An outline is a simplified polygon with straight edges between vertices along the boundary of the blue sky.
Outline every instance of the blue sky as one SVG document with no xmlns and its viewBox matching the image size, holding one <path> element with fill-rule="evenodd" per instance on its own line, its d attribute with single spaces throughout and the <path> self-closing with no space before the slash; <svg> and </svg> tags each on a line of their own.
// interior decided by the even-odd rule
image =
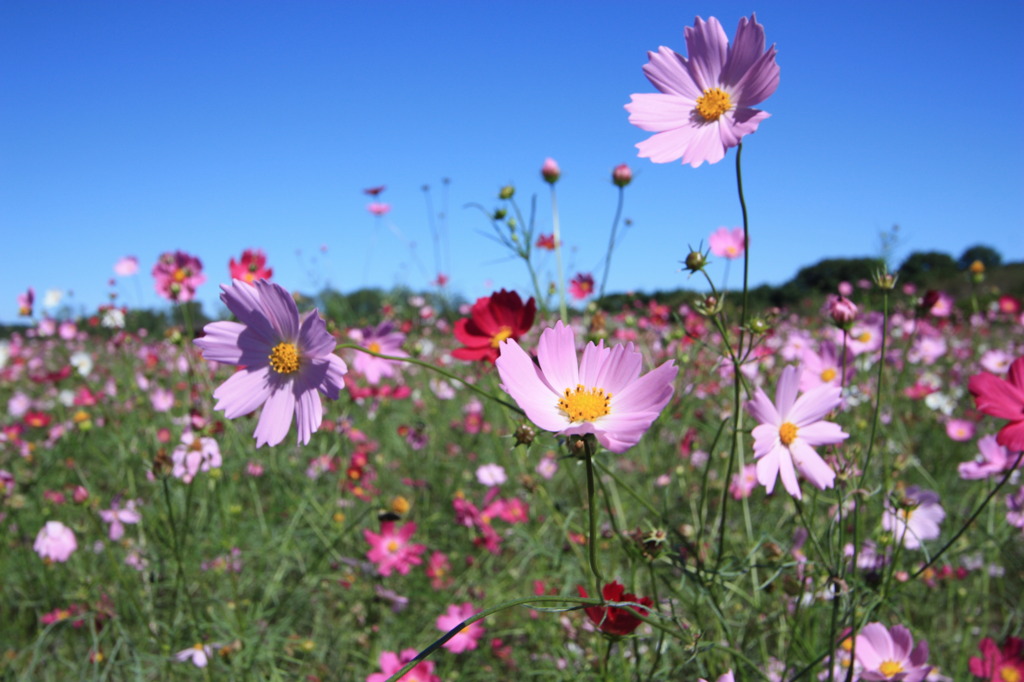
<svg viewBox="0 0 1024 682">
<path fill-rule="evenodd" d="M 564 171 L 558 189 L 568 274 L 594 270 L 603 257 L 617 197 L 609 173 L 619 162 L 632 165 L 636 177 L 626 194 L 625 215 L 633 221 L 614 255 L 609 291 L 670 289 L 689 284 L 677 261 L 720 225 L 740 225 L 731 152 L 721 164 L 696 168 L 637 159 L 634 145 L 648 135 L 630 125 L 623 107 L 632 93 L 654 91 L 641 72 L 648 51 L 665 44 L 684 54 L 683 28 L 697 16 L 718 16 L 732 38 L 739 17 L 754 11 L 780 52 L 781 84 L 761 108 L 773 114 L 744 145 L 744 178 L 751 219 L 751 281 L 779 283 L 823 257 L 877 256 L 880 233 L 900 224 L 897 263 L 914 250 L 941 250 L 956 256 L 976 242 L 993 246 L 1009 261 L 1024 257 L 1022 56 L 1019 44 L 1024 2 L 985 2 L 968 11 L 962 3 L 649 2 L 139 2 L 7 0 L 0 9 L 0 321 L 16 319 L 16 295 L 26 288 L 73 290 L 72 304 L 90 311 L 106 300 L 114 261 L 131 253 L 141 259 L 140 281 L 117 284 L 126 305 L 159 306 L 148 271 L 162 251 L 181 249 L 201 257 L 209 279 L 199 293 L 208 313 L 218 312 L 217 285 L 227 279 L 227 260 L 248 247 L 263 247 L 282 285 L 310 293 L 326 283 L 341 290 L 398 284 L 424 289 L 436 273 L 423 185 L 431 186 L 435 213 L 447 207 L 448 270 L 454 289 L 471 299 L 502 286 L 529 292 L 525 268 L 480 234 L 490 227 L 470 203 L 497 206 L 497 189 L 514 182 L 523 201 L 537 192 L 541 232 L 550 231 L 549 196 L 538 170 L 547 155 L 556 158 Z M 379 184 L 394 210 L 379 222 L 367 213 L 363 189 Z M 739 284 L 739 268 L 732 268 L 730 284 Z"/>
</svg>

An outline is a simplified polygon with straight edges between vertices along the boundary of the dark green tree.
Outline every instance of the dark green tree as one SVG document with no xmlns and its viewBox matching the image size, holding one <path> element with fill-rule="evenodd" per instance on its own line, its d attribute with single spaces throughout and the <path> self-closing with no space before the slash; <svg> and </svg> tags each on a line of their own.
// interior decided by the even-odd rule
<svg viewBox="0 0 1024 682">
<path fill-rule="evenodd" d="M 924 279 L 945 277 L 955 274 L 958 266 L 951 256 L 945 253 L 934 251 L 926 252 L 913 252 L 904 260 L 899 270 L 901 280 L 919 283 Z"/>
<path fill-rule="evenodd" d="M 998 267 L 1002 264 L 1002 257 L 1000 253 L 991 247 L 979 244 L 966 249 L 957 261 L 957 267 L 961 270 L 967 270 L 974 261 L 979 261 L 984 264 L 986 271 Z"/>
</svg>

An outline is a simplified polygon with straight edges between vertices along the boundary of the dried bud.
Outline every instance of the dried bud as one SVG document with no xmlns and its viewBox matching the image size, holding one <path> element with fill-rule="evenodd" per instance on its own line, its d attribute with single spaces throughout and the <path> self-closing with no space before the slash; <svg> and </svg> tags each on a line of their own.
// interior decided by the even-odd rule
<svg viewBox="0 0 1024 682">
<path fill-rule="evenodd" d="M 530 424 L 523 423 L 515 430 L 514 435 L 516 445 L 523 445 L 530 446 L 536 437 L 536 431 Z"/>
</svg>

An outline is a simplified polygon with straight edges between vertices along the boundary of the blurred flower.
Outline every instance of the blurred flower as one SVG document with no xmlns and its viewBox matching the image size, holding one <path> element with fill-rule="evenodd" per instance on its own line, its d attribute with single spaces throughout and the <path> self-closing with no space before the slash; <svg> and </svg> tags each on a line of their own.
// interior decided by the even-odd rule
<svg viewBox="0 0 1024 682">
<path fill-rule="evenodd" d="M 499 465 L 494 463 L 479 466 L 476 471 L 476 478 L 480 484 L 490 487 L 498 486 L 506 482 L 507 478 L 504 468 Z"/>
<path fill-rule="evenodd" d="M 503 387 L 538 427 L 563 435 L 594 434 L 599 442 L 610 451 L 620 453 L 635 445 L 671 399 L 677 368 L 671 360 L 644 375 L 640 375 L 643 357 L 630 343 L 606 349 L 602 340 L 597 346 L 589 342 L 583 351 L 582 360 L 577 360 L 574 330 L 558 321 L 554 328 L 543 330 L 538 345 L 539 366 L 512 338 L 502 343 L 501 354 L 496 363 Z"/>
<path fill-rule="evenodd" d="M 633 173 L 630 167 L 627 164 L 623 163 L 614 167 L 612 174 L 612 180 L 615 185 L 621 188 L 628 186 L 631 182 L 633 178 Z"/>
<path fill-rule="evenodd" d="M 381 524 L 381 533 L 377 534 L 367 529 L 363 530 L 364 537 L 369 544 L 371 548 L 367 555 L 368 560 L 376 564 L 378 572 L 383 576 L 389 576 L 394 570 L 403 575 L 408 574 L 412 566 L 423 563 L 420 555 L 427 549 L 423 544 L 411 544 L 409 541 L 418 526 L 413 522 L 406 523 L 401 529 L 396 530 L 394 521 L 386 521 Z"/>
<path fill-rule="evenodd" d="M 65 562 L 77 548 L 77 541 L 72 530 L 59 521 L 48 521 L 38 533 L 33 546 L 34 551 L 42 558 L 48 561 Z"/>
<path fill-rule="evenodd" d="M 323 411 L 318 391 L 333 399 L 337 399 L 348 366 L 333 352 L 336 343 L 316 309 L 300 317 L 293 297 L 279 285 L 257 279 L 253 286 L 237 280 L 231 286 L 222 285 L 221 299 L 241 322 L 220 321 L 208 324 L 203 328 L 206 335 L 193 341 L 202 350 L 205 359 L 243 367 L 214 391 L 215 409 L 224 410 L 226 418 L 232 419 L 248 414 L 262 405 L 263 409 L 254 434 L 258 446 L 279 444 L 290 429 L 293 413 L 298 427 L 298 443 L 307 444 L 313 432 L 320 427 Z"/>
<path fill-rule="evenodd" d="M 729 491 L 733 498 L 739 500 L 747 497 L 751 494 L 757 483 L 756 464 L 747 464 L 739 471 L 733 474 L 729 487 Z"/>
<path fill-rule="evenodd" d="M 755 132 L 768 113 L 751 108 L 772 94 L 779 83 L 779 67 L 775 60 L 776 50 L 774 45 L 766 51 L 764 30 L 753 15 L 749 20 L 745 17 L 740 19 L 734 42 L 731 46 L 719 21 L 713 16 L 706 22 L 697 16 L 694 26 L 685 28 L 684 35 L 690 57 L 686 58 L 665 47 L 660 47 L 657 53 L 649 53 L 649 62 L 642 70 L 659 93 L 633 94 L 627 107 L 630 123 L 657 134 L 636 145 L 641 156 L 660 164 L 681 158 L 683 163 L 696 167 L 705 162 L 716 163 L 724 157 L 726 149 L 737 146 L 745 135 Z"/>
<path fill-rule="evenodd" d="M 137 524 L 141 519 L 141 515 L 136 509 L 136 502 L 130 499 L 122 509 L 119 500 L 115 499 L 112 503 L 110 509 L 98 511 L 102 520 L 106 523 L 110 524 L 109 534 L 109 538 L 114 541 L 119 540 L 124 534 L 124 524 Z"/>
<path fill-rule="evenodd" d="M 273 270 L 266 267 L 266 255 L 261 249 L 245 249 L 239 261 L 237 261 L 232 257 L 229 262 L 229 272 L 232 280 L 241 280 L 251 284 L 258 279 L 271 280 Z"/>
<path fill-rule="evenodd" d="M 121 258 L 114 265 L 114 272 L 119 276 L 125 277 L 134 275 L 138 272 L 139 262 L 137 257 L 129 255 Z"/>
<path fill-rule="evenodd" d="M 193 299 L 197 288 L 205 282 L 206 278 L 202 271 L 202 264 L 199 258 L 181 251 L 162 253 L 152 270 L 157 293 L 164 298 L 176 302 L 187 302 Z"/>
<path fill-rule="evenodd" d="M 197 643 L 193 646 L 178 652 L 173 656 L 177 661 L 182 662 L 188 661 L 192 663 L 197 667 L 202 668 L 206 667 L 213 652 L 213 647 L 210 645 L 205 645 L 201 643 Z"/>
<path fill-rule="evenodd" d="M 372 202 L 367 205 L 367 210 L 372 214 L 376 216 L 382 216 L 390 212 L 391 208 L 390 204 L 382 202 Z"/>
<path fill-rule="evenodd" d="M 980 642 L 978 647 L 981 652 L 982 657 L 972 657 L 969 661 L 969 670 L 972 675 L 982 678 L 988 682 L 1019 682 L 1024 680 L 1024 640 L 1016 637 L 1008 637 L 1000 648 L 993 639 L 986 637 Z"/>
<path fill-rule="evenodd" d="M 999 444 L 1016 451 L 1024 450 L 1024 355 L 1016 359 L 1011 365 L 1006 379 L 1002 379 L 988 372 L 984 372 L 971 376 L 968 383 L 968 389 L 974 397 L 977 409 L 986 414 L 1010 421 L 1000 431 L 997 438 Z"/>
<path fill-rule="evenodd" d="M 965 442 L 971 440 L 975 434 L 975 425 L 972 421 L 961 419 L 949 419 L 946 424 L 946 432 L 949 438 L 958 442 Z"/>
<path fill-rule="evenodd" d="M 449 560 L 445 554 L 439 551 L 435 551 L 431 555 L 425 570 L 426 575 L 431 579 L 431 585 L 434 590 L 439 590 L 446 589 L 451 583 L 453 579 L 448 575 L 451 569 Z"/>
<path fill-rule="evenodd" d="M 716 682 L 735 682 L 734 674 L 731 669 L 724 674 L 717 678 Z M 707 682 L 702 677 L 698 682 Z"/>
<path fill-rule="evenodd" d="M 17 300 L 19 311 L 19 315 L 28 317 L 32 316 L 35 298 L 34 288 L 30 287 L 22 294 L 17 294 Z"/>
<path fill-rule="evenodd" d="M 858 309 L 854 303 L 843 295 L 829 295 L 826 300 L 826 308 L 829 315 L 835 324 L 841 328 L 848 328 L 857 317 Z"/>
<path fill-rule="evenodd" d="M 1005 351 L 1000 349 L 992 349 L 983 353 L 979 359 L 979 363 L 983 369 L 991 373 L 999 375 L 1007 372 L 1014 359 L 1012 355 Z"/>
<path fill-rule="evenodd" d="M 724 227 L 720 227 L 709 236 L 709 245 L 711 253 L 720 258 L 735 259 L 741 256 L 745 252 L 746 242 L 744 236 L 744 231 L 742 227 L 738 227 L 731 229 Z"/>
<path fill-rule="evenodd" d="M 940 535 L 940 525 L 945 516 L 945 511 L 939 503 L 939 494 L 933 491 L 920 489 L 916 486 L 909 486 L 906 491 L 898 509 L 887 504 L 881 520 L 882 528 L 893 534 L 895 542 L 899 543 L 908 549 L 919 549 L 923 541 L 935 539 Z"/>
<path fill-rule="evenodd" d="M 915 647 L 911 633 L 901 625 L 894 625 L 890 630 L 880 623 L 875 622 L 865 625 L 856 637 L 854 650 L 857 661 L 862 667 L 861 680 L 874 682 L 883 681 L 922 682 L 931 670 L 931 666 L 926 665 L 928 656 L 928 647 L 926 641 L 921 641 Z"/>
<path fill-rule="evenodd" d="M 594 289 L 594 280 L 591 274 L 585 273 L 579 273 L 569 282 L 569 291 L 573 298 L 580 300 L 585 299 L 593 293 Z"/>
<path fill-rule="evenodd" d="M 760 424 L 753 429 L 754 444 L 758 481 L 771 493 L 780 475 L 787 492 L 800 500 L 802 496 L 796 473 L 801 474 L 816 487 L 822 490 L 833 486 L 835 475 L 833 471 L 817 453 L 813 447 L 841 442 L 849 436 L 836 424 L 821 419 L 841 403 L 841 389 L 836 385 L 824 384 L 797 397 L 800 369 L 791 365 L 784 368 L 777 386 L 775 405 L 771 402 L 761 388 L 757 388 L 754 399 L 746 404 L 747 409 Z"/>
<path fill-rule="evenodd" d="M 607 634 L 615 637 L 619 637 L 631 634 L 642 622 L 636 615 L 623 607 L 606 605 L 585 607 L 585 611 L 588 617 L 598 629 Z M 641 615 L 646 616 L 649 608 L 653 607 L 653 601 L 648 597 L 639 597 L 634 594 L 625 592 L 624 586 L 614 581 L 604 585 L 602 589 L 602 596 L 605 602 L 630 603 L 631 608 Z M 578 594 L 585 599 L 589 596 L 584 586 L 577 586 Z"/>
<path fill-rule="evenodd" d="M 488 297 L 479 298 L 471 309 L 469 318 L 462 318 L 455 322 L 454 333 L 456 339 L 465 347 L 455 349 L 451 355 L 458 359 L 471 361 L 479 360 L 494 363 L 499 354 L 499 344 L 506 339 L 517 339 L 528 331 L 533 324 L 537 305 L 532 297 L 524 304 L 517 293 L 502 289 Z"/>
<path fill-rule="evenodd" d="M 843 368 L 845 364 L 846 370 L 845 380 L 849 381 L 855 370 L 852 354 L 847 351 L 846 356 L 846 362 L 842 361 L 840 347 L 828 340 L 823 340 L 820 344 L 818 353 L 810 348 L 805 348 L 801 357 L 801 371 L 799 387 L 802 392 L 806 392 L 824 384 L 836 386 L 842 386 L 844 382 Z"/>
<path fill-rule="evenodd" d="M 375 327 L 371 326 L 349 331 L 348 335 L 354 342 L 372 352 L 397 357 L 407 357 L 408 355 L 401 347 L 405 340 L 405 334 L 395 330 L 393 322 L 383 322 Z M 364 376 L 369 384 L 374 385 L 379 384 L 381 379 L 394 377 L 396 373 L 396 368 L 400 363 L 394 361 L 376 357 L 362 352 L 356 352 L 353 364 L 353 369 Z"/>
<path fill-rule="evenodd" d="M 207 472 L 222 465 L 222 457 L 216 440 L 210 437 L 198 437 L 192 431 L 185 431 L 181 437 L 181 441 L 172 454 L 172 475 L 189 485 L 199 471 Z"/>
<path fill-rule="evenodd" d="M 559 178 L 561 173 L 560 169 L 556 161 L 549 157 L 544 160 L 541 170 L 541 174 L 544 180 L 550 184 L 555 184 Z"/>
<path fill-rule="evenodd" d="M 483 625 L 478 621 L 463 628 L 442 646 L 453 653 L 457 654 L 476 649 L 479 641 L 484 633 Z M 439 630 L 445 633 L 460 625 L 464 621 L 476 614 L 472 603 L 466 602 L 460 605 L 450 605 L 445 614 L 438 617 L 435 624 Z"/>
<path fill-rule="evenodd" d="M 64 291 L 57 289 L 50 289 L 45 292 L 43 302 L 43 306 L 48 309 L 52 309 L 58 306 L 63 298 Z"/>
<path fill-rule="evenodd" d="M 992 435 L 987 435 L 978 440 L 979 454 L 972 461 L 960 463 L 958 467 L 958 471 L 961 478 L 967 480 L 977 480 L 998 475 L 1010 469 L 1018 459 L 1019 453 L 1012 453 L 1006 448 L 998 444 L 996 437 Z"/>
<path fill-rule="evenodd" d="M 366 682 L 386 682 L 417 656 L 419 652 L 415 649 L 406 649 L 399 654 L 389 651 L 382 651 L 379 659 L 381 672 L 372 674 L 366 678 Z M 434 661 L 424 660 L 416 665 L 405 675 L 401 679 L 406 682 L 441 682 L 441 678 L 434 674 L 435 665 Z"/>
<path fill-rule="evenodd" d="M 364 194 L 375 197 L 382 193 L 387 187 L 382 185 L 369 188 L 363 190 Z"/>
<path fill-rule="evenodd" d="M 552 251 L 556 248 L 555 238 L 553 234 L 545 235 L 542 234 L 538 236 L 535 246 L 540 249 Z"/>
</svg>

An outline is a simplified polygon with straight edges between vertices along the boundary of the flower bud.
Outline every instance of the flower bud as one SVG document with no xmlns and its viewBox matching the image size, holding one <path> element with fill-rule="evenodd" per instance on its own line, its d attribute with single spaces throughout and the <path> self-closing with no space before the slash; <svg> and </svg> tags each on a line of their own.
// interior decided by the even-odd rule
<svg viewBox="0 0 1024 682">
<path fill-rule="evenodd" d="M 536 432 L 530 424 L 523 423 L 515 430 L 514 435 L 516 445 L 531 445 L 536 436 Z"/>
<path fill-rule="evenodd" d="M 695 273 L 703 269 L 707 262 L 706 255 L 699 251 L 695 250 L 688 254 L 684 262 L 686 269 L 693 273 Z"/>
<path fill-rule="evenodd" d="M 626 163 L 616 165 L 612 172 L 612 180 L 615 185 L 621 188 L 623 188 L 630 184 L 632 180 L 632 171 Z"/>
<path fill-rule="evenodd" d="M 560 177 L 561 172 L 560 168 L 555 160 L 549 157 L 544 160 L 541 170 L 541 174 L 544 180 L 550 184 L 555 184 Z"/>
<path fill-rule="evenodd" d="M 515 190 L 514 185 L 507 185 L 502 187 L 499 193 L 499 198 L 503 200 L 507 200 L 513 197 Z"/>
<path fill-rule="evenodd" d="M 842 328 L 849 326 L 856 318 L 858 312 L 858 308 L 852 301 L 841 295 L 837 296 L 830 296 L 827 305 L 828 313 L 836 325 Z"/>
</svg>

